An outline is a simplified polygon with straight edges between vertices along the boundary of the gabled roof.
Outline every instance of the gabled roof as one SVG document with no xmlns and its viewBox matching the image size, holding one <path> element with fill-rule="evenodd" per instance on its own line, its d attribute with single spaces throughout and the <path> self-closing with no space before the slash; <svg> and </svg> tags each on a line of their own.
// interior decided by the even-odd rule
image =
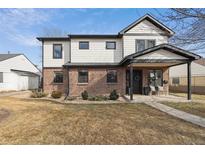
<svg viewBox="0 0 205 154">
<path fill-rule="evenodd" d="M 22 54 L 0 54 L 0 62 L 14 57 L 21 55 Z"/>
<path fill-rule="evenodd" d="M 185 57 L 191 60 L 196 60 L 202 58 L 202 57 L 196 54 L 185 50 L 174 46 L 169 44 L 160 44 L 160 45 L 152 47 L 153 48 L 149 48 L 142 51 L 131 54 L 122 59 L 120 63 L 121 64 L 125 63 L 128 60 L 130 60 L 137 57 L 153 52 L 161 49 L 165 49 L 166 50 L 174 53 Z"/>
<path fill-rule="evenodd" d="M 125 33 L 136 25 L 143 21 L 143 20 L 147 20 L 149 21 L 156 26 L 161 29 L 167 32 L 168 35 L 172 36 L 174 33 L 174 31 L 173 31 L 158 20 L 149 14 L 147 14 L 142 17 L 138 19 L 129 25 L 119 32 L 120 35 L 121 33 L 121 35 Z"/>
</svg>

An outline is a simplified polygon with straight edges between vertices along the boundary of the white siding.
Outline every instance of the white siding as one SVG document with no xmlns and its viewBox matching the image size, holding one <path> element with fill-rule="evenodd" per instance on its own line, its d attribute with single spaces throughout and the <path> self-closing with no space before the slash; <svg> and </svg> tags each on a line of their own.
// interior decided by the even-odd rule
<svg viewBox="0 0 205 154">
<path fill-rule="evenodd" d="M 11 69 L 19 70 L 23 71 L 27 71 L 35 73 L 40 74 L 38 69 L 24 56 L 23 55 L 19 55 L 19 56 L 14 57 L 0 62 L 0 72 L 3 72 L 3 83 L 0 83 L 0 91 L 15 90 L 19 90 L 34 89 L 38 88 L 39 82 L 39 77 L 37 76 L 29 77 L 31 76 L 21 76 L 21 75 L 11 71 Z M 32 81 L 31 82 L 30 84 L 28 81 Z M 27 81 L 26 85 L 25 83 L 26 81 Z"/>
<path fill-rule="evenodd" d="M 71 62 L 73 63 L 77 62 L 81 63 L 85 62 L 86 63 L 114 63 L 119 62 L 122 58 L 122 40 L 120 39 L 72 39 L 71 42 Z M 89 50 L 79 49 L 79 41 L 89 41 Z M 106 49 L 106 41 L 116 41 L 116 49 Z"/>
<path fill-rule="evenodd" d="M 43 62 L 44 62 L 43 65 L 45 67 L 62 67 L 62 65 L 69 61 L 69 55 L 70 49 L 69 45 L 70 45 L 69 41 L 45 41 L 44 43 L 44 47 L 43 52 L 44 50 L 43 59 L 44 57 Z M 53 44 L 62 44 L 62 49 L 63 47 L 62 54 L 62 59 L 53 59 Z"/>
<path fill-rule="evenodd" d="M 167 43 L 168 42 L 168 38 L 169 37 L 160 35 L 156 35 L 154 36 L 123 36 L 123 40 L 124 52 L 124 56 L 127 56 L 128 55 L 136 52 L 136 39 L 149 39 L 153 40 L 152 39 L 156 40 L 156 45 L 163 44 L 163 43 Z"/>
<path fill-rule="evenodd" d="M 10 72 L 10 69 L 14 69 L 19 70 L 32 72 L 37 73 L 39 73 L 39 70 L 27 59 L 24 55 L 21 55 L 14 57 L 0 62 L 0 72 Z"/>
<path fill-rule="evenodd" d="M 4 72 L 3 75 L 3 83 L 0 83 L 0 91 L 5 91 L 14 90 L 18 91 L 20 90 L 37 89 L 39 85 L 39 80 L 38 76 L 23 76 L 18 73 L 12 72 Z"/>
<path fill-rule="evenodd" d="M 157 27 L 147 20 L 143 20 L 143 21 L 136 25 L 125 33 L 142 33 L 161 34 L 165 33 L 165 32 L 161 30 L 161 29 Z"/>
<path fill-rule="evenodd" d="M 176 66 L 170 68 L 170 77 L 186 77 L 187 75 L 187 64 L 185 64 Z M 198 64 L 194 62 L 192 62 L 191 66 L 191 70 L 192 76 L 205 76 L 205 66 Z"/>
<path fill-rule="evenodd" d="M 157 50 L 159 51 L 152 52 L 148 54 L 146 54 L 142 56 L 135 58 L 138 59 L 188 59 L 184 57 L 176 54 L 169 51 L 163 50 Z"/>
</svg>

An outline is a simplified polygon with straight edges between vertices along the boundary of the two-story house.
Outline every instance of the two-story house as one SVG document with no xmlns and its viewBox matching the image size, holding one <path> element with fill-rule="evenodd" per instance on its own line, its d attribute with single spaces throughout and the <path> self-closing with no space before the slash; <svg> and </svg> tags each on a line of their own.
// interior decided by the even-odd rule
<svg viewBox="0 0 205 154">
<path fill-rule="evenodd" d="M 145 88 L 150 85 L 163 87 L 163 90 L 168 94 L 169 67 L 176 65 L 187 63 L 188 65 L 188 99 L 191 99 L 191 91 L 190 84 L 191 80 L 190 73 L 190 62 L 201 57 L 200 56 L 190 52 L 168 44 L 168 39 L 175 34 L 173 31 L 153 17 L 151 15 L 147 14 L 126 27 L 117 34 L 115 35 L 69 35 L 66 37 L 38 37 L 37 39 L 42 42 L 43 85 L 44 92 L 51 92 L 54 90 L 59 90 L 71 96 L 76 96 L 80 95 L 82 91 L 86 90 L 93 95 L 101 95 L 110 93 L 112 90 L 116 89 L 121 95 L 128 94 L 130 95 L 130 99 L 133 99 L 133 94 L 142 94 Z"/>
</svg>

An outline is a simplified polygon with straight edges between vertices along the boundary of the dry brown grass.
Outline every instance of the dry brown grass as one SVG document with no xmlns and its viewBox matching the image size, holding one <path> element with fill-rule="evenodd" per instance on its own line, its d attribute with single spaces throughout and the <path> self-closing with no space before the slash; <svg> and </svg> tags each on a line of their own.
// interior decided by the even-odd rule
<svg viewBox="0 0 205 154">
<path fill-rule="evenodd" d="M 26 101 L 21 99 L 5 97 L 0 99 L 0 108 L 10 111 L 10 116 L 3 120 L 0 124 L 0 144 L 205 144 L 205 129 L 169 116 L 166 114 L 142 104 L 112 104 L 90 105 L 70 105 L 54 104 L 54 103 L 42 101 Z"/>
<path fill-rule="evenodd" d="M 163 102 L 163 104 L 167 105 L 174 108 L 184 111 L 188 113 L 189 113 L 200 116 L 205 118 L 205 103 L 189 102 L 182 102 L 178 103 L 174 102 Z"/>
<path fill-rule="evenodd" d="M 205 101 L 205 95 L 196 94 L 192 94 L 192 100 L 201 100 Z M 187 98 L 187 94 L 185 93 L 169 93 L 172 95 L 178 96 L 182 97 Z"/>
</svg>

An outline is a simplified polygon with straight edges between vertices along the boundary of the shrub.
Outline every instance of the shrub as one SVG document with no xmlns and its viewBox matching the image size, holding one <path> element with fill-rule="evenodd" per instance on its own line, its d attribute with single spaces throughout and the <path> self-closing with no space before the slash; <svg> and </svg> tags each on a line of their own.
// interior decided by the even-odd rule
<svg viewBox="0 0 205 154">
<path fill-rule="evenodd" d="M 82 92 L 81 95 L 83 100 L 87 100 L 88 98 L 88 92 L 86 90 Z"/>
<path fill-rule="evenodd" d="M 47 94 L 41 91 L 32 91 L 32 95 L 31 93 L 30 97 L 35 98 L 40 98 L 45 97 L 49 94 Z"/>
<path fill-rule="evenodd" d="M 119 96 L 116 90 L 113 90 L 110 94 L 109 99 L 112 100 L 116 100 L 120 97 Z"/>
<path fill-rule="evenodd" d="M 52 91 L 51 96 L 54 98 L 60 98 L 62 96 L 62 92 L 58 91 Z"/>
<path fill-rule="evenodd" d="M 95 96 L 92 96 L 88 97 L 88 100 L 91 101 L 95 101 L 96 99 L 96 97 Z"/>
<path fill-rule="evenodd" d="M 103 101 L 108 100 L 108 97 L 104 96 L 92 96 L 88 97 L 88 100 L 91 101 Z"/>
</svg>

